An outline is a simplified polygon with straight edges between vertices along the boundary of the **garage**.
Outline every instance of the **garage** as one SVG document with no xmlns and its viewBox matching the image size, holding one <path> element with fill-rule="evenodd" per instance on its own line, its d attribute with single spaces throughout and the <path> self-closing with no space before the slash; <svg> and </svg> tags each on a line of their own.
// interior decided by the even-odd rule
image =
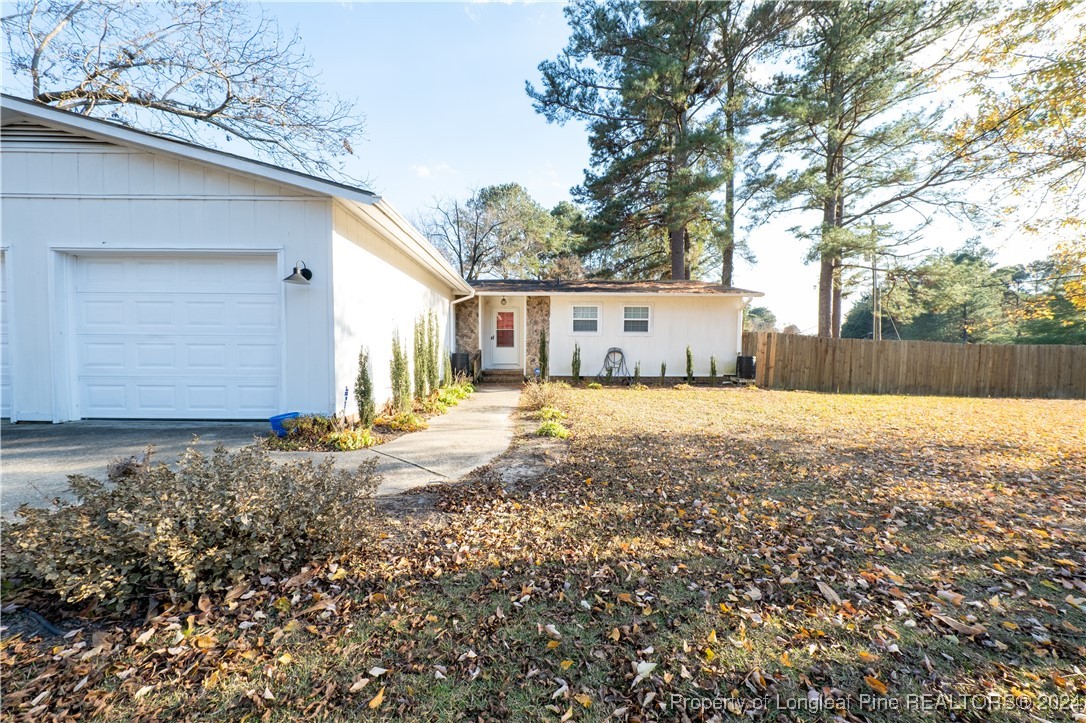
<svg viewBox="0 0 1086 723">
<path fill-rule="evenodd" d="M 252 254 L 130 254 L 74 255 L 72 308 L 79 414 L 83 418 L 256 419 L 276 414 L 280 405 L 281 345 L 280 276 L 276 256 Z"/>
</svg>

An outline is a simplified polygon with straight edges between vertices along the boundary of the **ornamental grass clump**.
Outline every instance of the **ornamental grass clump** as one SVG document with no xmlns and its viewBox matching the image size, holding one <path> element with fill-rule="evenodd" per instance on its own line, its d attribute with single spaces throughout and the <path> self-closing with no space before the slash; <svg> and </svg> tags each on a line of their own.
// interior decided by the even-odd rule
<svg viewBox="0 0 1086 723">
<path fill-rule="evenodd" d="M 80 503 L 51 510 L 20 508 L 18 521 L 3 524 L 3 565 L 6 582 L 52 593 L 68 603 L 94 602 L 118 610 L 151 594 L 177 599 L 230 588 L 257 575 L 286 576 L 312 560 L 333 559 L 366 548 L 379 532 L 373 496 L 380 481 L 370 460 L 353 472 L 334 471 L 331 457 L 318 465 L 308 460 L 277 464 L 256 444 L 231 454 L 221 445 L 208 457 L 191 448 L 179 459 L 176 471 L 163 464 L 146 464 L 106 483 L 83 475 L 70 476 L 70 486 Z"/>
</svg>

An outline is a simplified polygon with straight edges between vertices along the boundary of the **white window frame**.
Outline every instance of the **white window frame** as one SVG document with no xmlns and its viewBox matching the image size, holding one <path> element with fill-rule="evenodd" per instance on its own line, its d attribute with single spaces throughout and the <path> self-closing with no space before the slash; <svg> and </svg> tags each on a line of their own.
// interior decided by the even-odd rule
<svg viewBox="0 0 1086 723">
<path fill-rule="evenodd" d="M 622 306 L 621 335 L 638 336 L 650 336 L 653 332 L 653 325 L 654 311 L 652 305 L 648 303 L 624 303 Z M 647 322 L 645 331 L 627 331 L 625 325 L 626 319 L 626 311 L 631 308 L 645 308 L 648 312 Z"/>
<path fill-rule="evenodd" d="M 602 331 L 602 305 L 593 303 L 575 303 L 571 305 L 569 327 L 571 335 L 582 336 L 593 336 L 600 335 Z M 576 319 L 574 315 L 576 308 L 594 308 L 596 312 L 596 331 L 584 331 L 576 330 L 574 323 Z"/>
</svg>

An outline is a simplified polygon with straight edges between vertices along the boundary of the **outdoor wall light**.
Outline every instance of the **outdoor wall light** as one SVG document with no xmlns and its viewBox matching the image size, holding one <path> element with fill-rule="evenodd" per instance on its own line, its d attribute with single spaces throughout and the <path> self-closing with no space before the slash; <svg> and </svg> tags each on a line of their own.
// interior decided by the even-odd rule
<svg viewBox="0 0 1086 723">
<path fill-rule="evenodd" d="M 507 301 L 505 297 L 502 297 L 500 303 L 503 307 L 504 306 L 507 304 Z"/>
<path fill-rule="evenodd" d="M 293 271 L 289 276 L 283 279 L 284 282 L 293 284 L 308 285 L 313 276 L 312 271 L 307 268 L 304 262 L 298 261 L 296 266 L 294 266 Z"/>
</svg>

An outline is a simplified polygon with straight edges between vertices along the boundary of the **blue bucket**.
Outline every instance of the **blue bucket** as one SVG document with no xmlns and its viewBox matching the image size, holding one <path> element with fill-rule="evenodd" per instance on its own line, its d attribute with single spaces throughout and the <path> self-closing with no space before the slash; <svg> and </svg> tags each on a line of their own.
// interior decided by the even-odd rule
<svg viewBox="0 0 1086 723">
<path fill-rule="evenodd" d="M 283 425 L 284 421 L 302 416 L 300 412 L 290 412 L 283 414 L 274 416 L 269 418 L 269 422 L 274 433 L 279 437 L 287 437 L 288 431 Z"/>
</svg>

